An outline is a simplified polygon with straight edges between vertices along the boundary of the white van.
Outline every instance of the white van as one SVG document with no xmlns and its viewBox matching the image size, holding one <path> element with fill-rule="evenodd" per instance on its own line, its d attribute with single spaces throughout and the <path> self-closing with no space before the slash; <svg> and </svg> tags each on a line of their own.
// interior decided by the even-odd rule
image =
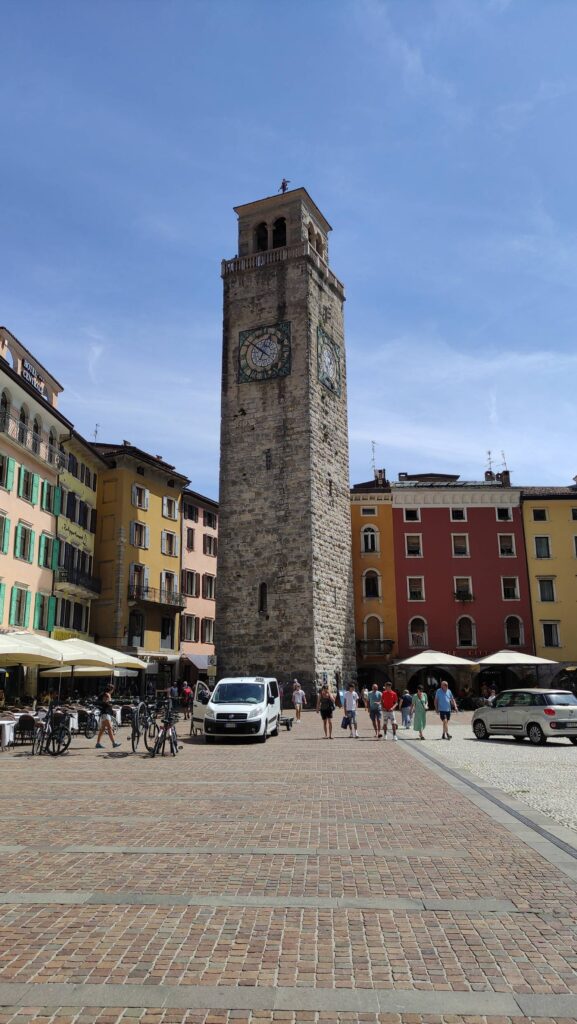
<svg viewBox="0 0 577 1024">
<path fill-rule="evenodd" d="M 278 735 L 281 710 L 279 689 L 277 680 L 273 678 L 257 677 L 239 677 L 221 679 L 207 701 L 196 706 L 196 698 L 193 707 L 193 719 L 203 719 L 205 741 L 211 744 L 217 736 L 251 736 L 264 743 L 269 735 L 274 736 Z"/>
</svg>

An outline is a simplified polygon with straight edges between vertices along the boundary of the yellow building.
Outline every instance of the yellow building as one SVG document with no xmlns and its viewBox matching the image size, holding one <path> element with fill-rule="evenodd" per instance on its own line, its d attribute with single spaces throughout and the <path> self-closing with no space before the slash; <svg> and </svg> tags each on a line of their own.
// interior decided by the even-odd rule
<svg viewBox="0 0 577 1024">
<path fill-rule="evenodd" d="M 56 612 L 52 637 L 56 639 L 80 638 L 91 639 L 91 604 L 100 594 L 100 580 L 95 572 L 94 562 L 97 521 L 97 497 L 101 474 L 106 464 L 92 446 L 74 430 L 61 442 L 61 451 L 64 456 L 64 464 L 59 476 L 60 502 L 57 522 L 56 557 L 54 561 L 54 595 L 56 599 Z"/>
<path fill-rule="evenodd" d="M 96 444 L 95 448 L 105 461 L 98 497 L 97 573 L 101 581 L 101 596 L 94 608 L 93 628 L 97 642 L 141 657 L 150 662 L 149 674 L 167 678 L 178 660 L 180 613 L 186 604 L 180 588 L 181 573 L 181 492 L 190 481 L 159 457 L 150 455 L 127 442 L 119 445 Z"/>
<path fill-rule="evenodd" d="M 531 487 L 522 489 L 522 503 L 527 560 L 530 584 L 536 655 L 565 663 L 577 661 L 577 486 L 569 487 Z"/>
<path fill-rule="evenodd" d="M 397 624 L 393 537 L 392 499 L 390 487 L 383 470 L 377 470 L 373 481 L 355 485 L 351 490 L 352 563 L 353 569 L 356 650 L 358 679 L 361 686 L 368 686 L 387 677 L 387 667 L 395 655 L 397 643 Z"/>
</svg>

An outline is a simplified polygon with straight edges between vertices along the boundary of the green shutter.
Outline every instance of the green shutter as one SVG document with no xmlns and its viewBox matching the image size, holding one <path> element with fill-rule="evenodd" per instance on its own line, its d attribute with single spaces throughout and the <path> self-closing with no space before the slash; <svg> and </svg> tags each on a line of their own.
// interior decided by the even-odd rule
<svg viewBox="0 0 577 1024">
<path fill-rule="evenodd" d="M 38 474 L 32 474 L 32 487 L 31 502 L 34 507 L 38 501 L 38 496 L 39 490 L 40 478 Z"/>
<path fill-rule="evenodd" d="M 30 613 L 31 597 L 32 596 L 30 591 L 26 591 L 25 607 L 24 616 L 23 626 L 26 630 L 28 627 Z"/>
<path fill-rule="evenodd" d="M 2 553 L 7 555 L 9 547 L 10 521 L 11 520 L 5 517 L 4 526 L 4 530 L 2 546 Z"/>
<path fill-rule="evenodd" d="M 17 625 L 16 620 L 16 608 L 18 596 L 18 587 L 13 586 L 11 591 L 11 595 L 9 617 L 9 625 L 13 626 Z"/>
<path fill-rule="evenodd" d="M 41 618 L 42 599 L 42 595 L 36 592 L 35 599 L 34 612 L 33 623 L 33 627 L 35 630 L 39 629 Z"/>
<path fill-rule="evenodd" d="M 47 499 L 48 482 L 44 480 L 41 480 L 40 489 L 40 504 L 43 511 L 48 511 L 46 497 Z"/>
<path fill-rule="evenodd" d="M 14 554 L 16 558 L 21 558 L 22 536 L 22 527 L 19 523 L 16 527 L 15 535 L 14 550 Z"/>
<path fill-rule="evenodd" d="M 24 476 L 25 470 L 23 466 L 20 466 L 18 473 L 18 496 L 23 498 L 23 492 Z"/>
<path fill-rule="evenodd" d="M 56 611 L 56 606 L 57 602 L 56 597 L 50 596 L 48 600 L 48 609 L 47 626 L 47 630 L 50 634 L 53 631 L 55 623 Z"/>
<path fill-rule="evenodd" d="M 0 583 L 0 625 L 3 621 L 4 610 L 5 592 L 5 583 Z"/>
<path fill-rule="evenodd" d="M 28 562 L 32 563 L 34 559 L 35 539 L 35 532 L 30 530 L 30 539 L 29 552 L 29 556 L 27 560 Z"/>
<path fill-rule="evenodd" d="M 47 537 L 43 534 L 40 535 L 39 543 L 38 564 L 44 567 L 46 566 L 46 551 Z"/>
<path fill-rule="evenodd" d="M 59 516 L 61 514 L 62 498 L 62 490 L 60 486 L 56 486 L 54 490 L 53 507 L 52 511 L 55 516 Z"/>
<path fill-rule="evenodd" d="M 51 568 L 54 570 L 58 569 L 59 563 L 59 558 L 60 540 L 55 538 L 53 542 L 52 553 L 52 561 Z"/>
<path fill-rule="evenodd" d="M 5 486 L 7 491 L 11 491 L 13 485 L 14 479 L 15 464 L 15 460 L 9 457 L 7 461 L 7 466 L 6 481 Z"/>
</svg>

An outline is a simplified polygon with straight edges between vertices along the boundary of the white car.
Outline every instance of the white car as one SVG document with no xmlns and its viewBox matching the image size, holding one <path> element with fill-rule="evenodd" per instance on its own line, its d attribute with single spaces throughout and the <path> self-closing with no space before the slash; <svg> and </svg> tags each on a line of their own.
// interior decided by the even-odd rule
<svg viewBox="0 0 577 1024">
<path fill-rule="evenodd" d="M 497 698 L 493 706 L 482 707 L 474 712 L 471 723 L 473 732 L 477 739 L 486 740 L 492 735 L 511 735 L 517 741 L 522 742 L 526 736 L 533 745 L 542 745 L 550 738 L 567 738 L 572 744 L 577 745 L 577 697 L 570 691 L 543 689 L 516 689 L 502 692 Z"/>
<path fill-rule="evenodd" d="M 193 720 L 198 721 L 203 720 L 205 741 L 210 744 L 218 737 L 253 737 L 263 744 L 269 735 L 278 737 L 280 714 L 280 694 L 277 680 L 273 678 L 257 677 L 224 678 L 218 682 L 212 694 L 197 705 L 196 698 L 193 707 Z"/>
</svg>

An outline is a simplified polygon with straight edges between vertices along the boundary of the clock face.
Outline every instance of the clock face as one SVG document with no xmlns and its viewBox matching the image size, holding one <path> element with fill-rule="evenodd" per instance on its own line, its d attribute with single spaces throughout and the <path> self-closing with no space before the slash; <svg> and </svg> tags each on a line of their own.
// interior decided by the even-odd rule
<svg viewBox="0 0 577 1024">
<path fill-rule="evenodd" d="M 319 379 L 324 386 L 333 393 L 340 396 L 341 392 L 341 381 L 340 352 L 338 346 L 330 336 L 326 334 L 322 328 L 317 327 L 317 367 Z"/>
<path fill-rule="evenodd" d="M 239 339 L 239 354 L 238 383 L 260 381 L 290 375 L 291 363 L 290 332 L 290 323 L 284 322 L 271 326 L 263 326 L 240 332 Z"/>
</svg>

